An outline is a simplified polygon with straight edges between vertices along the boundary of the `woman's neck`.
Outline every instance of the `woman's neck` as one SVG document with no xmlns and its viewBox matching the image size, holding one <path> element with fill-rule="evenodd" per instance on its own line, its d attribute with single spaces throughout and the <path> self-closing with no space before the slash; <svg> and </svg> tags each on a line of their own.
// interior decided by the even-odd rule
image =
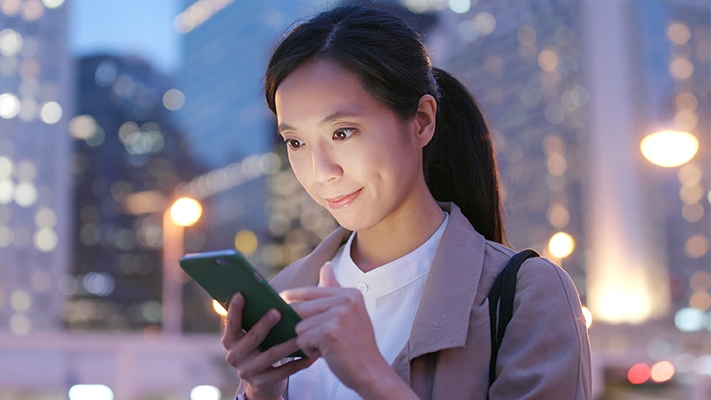
<svg viewBox="0 0 711 400">
<path fill-rule="evenodd" d="M 351 248 L 351 257 L 355 263 L 363 272 L 367 272 L 404 256 L 415 250 L 427 241 L 437 230 L 444 220 L 445 214 L 431 195 L 426 200 L 410 205 L 406 205 L 395 211 L 385 220 L 371 228 L 357 232 Z"/>
</svg>

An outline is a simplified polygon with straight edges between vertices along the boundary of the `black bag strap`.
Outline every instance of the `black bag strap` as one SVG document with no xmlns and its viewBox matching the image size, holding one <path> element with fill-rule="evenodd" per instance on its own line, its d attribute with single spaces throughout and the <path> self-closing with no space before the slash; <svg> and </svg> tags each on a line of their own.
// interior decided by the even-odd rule
<svg viewBox="0 0 711 400">
<path fill-rule="evenodd" d="M 537 252 L 531 249 L 526 249 L 514 255 L 497 277 L 488 295 L 492 349 L 491 353 L 489 375 L 489 387 L 493 384 L 495 377 L 496 363 L 499 348 L 503 339 L 507 324 L 512 318 L 514 298 L 516 287 L 516 283 L 517 273 L 523 262 L 529 258 L 540 256 Z"/>
</svg>

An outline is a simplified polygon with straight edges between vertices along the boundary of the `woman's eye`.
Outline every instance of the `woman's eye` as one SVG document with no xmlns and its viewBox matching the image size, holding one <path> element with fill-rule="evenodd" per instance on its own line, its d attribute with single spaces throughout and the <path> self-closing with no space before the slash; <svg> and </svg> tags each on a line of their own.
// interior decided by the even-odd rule
<svg viewBox="0 0 711 400">
<path fill-rule="evenodd" d="M 333 134 L 333 138 L 339 140 L 344 140 L 349 138 L 355 131 L 355 129 L 349 128 L 343 128 L 345 129 L 340 129 L 336 130 Z"/>
<path fill-rule="evenodd" d="M 296 139 L 286 139 L 284 142 L 288 147 L 295 150 L 296 149 L 300 148 L 303 144 L 303 143 Z"/>
</svg>

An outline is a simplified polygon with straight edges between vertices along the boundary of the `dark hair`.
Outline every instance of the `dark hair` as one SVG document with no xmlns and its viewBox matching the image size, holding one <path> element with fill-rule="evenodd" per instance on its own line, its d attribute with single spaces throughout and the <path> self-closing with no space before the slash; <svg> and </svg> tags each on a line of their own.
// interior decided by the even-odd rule
<svg viewBox="0 0 711 400">
<path fill-rule="evenodd" d="M 275 94 L 279 85 L 288 75 L 305 62 L 326 59 L 334 62 L 359 75 L 366 90 L 389 107 L 405 122 L 415 117 L 420 97 L 426 94 L 434 95 L 438 104 L 435 135 L 425 148 L 423 157 L 424 175 L 429 189 L 437 201 L 451 201 L 458 205 L 476 230 L 489 239 L 500 243 L 505 241 L 498 184 L 498 172 L 490 133 L 480 110 L 472 96 L 462 84 L 443 70 L 432 68 L 427 51 L 419 35 L 398 18 L 387 12 L 365 7 L 345 6 L 323 12 L 293 29 L 281 42 L 272 56 L 265 75 L 265 95 L 269 108 L 276 114 Z"/>
</svg>

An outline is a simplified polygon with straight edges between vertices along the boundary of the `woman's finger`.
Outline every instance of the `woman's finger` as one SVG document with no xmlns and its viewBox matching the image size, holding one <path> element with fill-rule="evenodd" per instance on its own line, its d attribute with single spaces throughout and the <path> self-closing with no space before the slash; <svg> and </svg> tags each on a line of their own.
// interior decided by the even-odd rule
<svg viewBox="0 0 711 400">
<path fill-rule="evenodd" d="M 280 295 L 287 303 L 300 302 L 327 297 L 334 296 L 340 293 L 344 289 L 337 287 L 303 287 L 299 288 L 286 290 L 279 293 Z"/>
<path fill-rule="evenodd" d="M 341 287 L 337 280 L 335 274 L 334 268 L 332 263 L 328 260 L 321 268 L 319 272 L 319 286 L 324 287 Z"/>
<path fill-rule="evenodd" d="M 244 332 L 241 324 L 242 312 L 244 305 L 244 299 L 241 293 L 236 293 L 232 298 L 229 304 L 227 318 L 226 316 L 225 328 L 222 339 L 222 343 L 225 348 L 229 349 L 233 343 L 237 342 L 240 338 L 244 336 Z"/>
</svg>

